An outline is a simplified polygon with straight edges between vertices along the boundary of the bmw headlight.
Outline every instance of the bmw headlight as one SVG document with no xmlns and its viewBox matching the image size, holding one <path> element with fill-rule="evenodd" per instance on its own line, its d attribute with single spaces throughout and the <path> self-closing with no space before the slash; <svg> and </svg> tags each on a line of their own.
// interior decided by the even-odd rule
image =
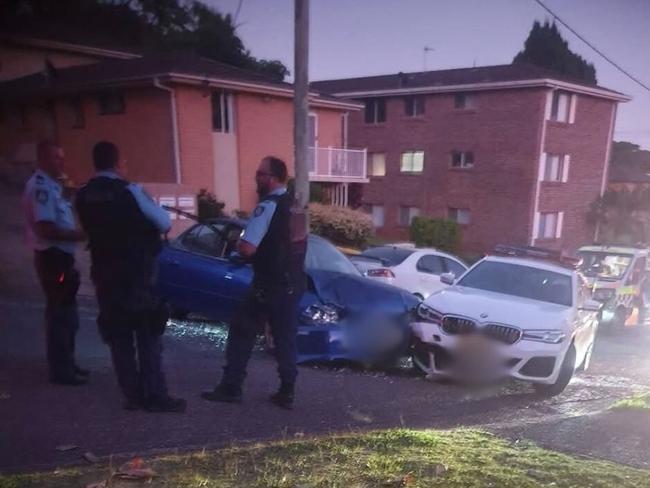
<svg viewBox="0 0 650 488">
<path fill-rule="evenodd" d="M 522 339 L 525 340 L 533 341 L 551 344 L 558 344 L 562 342 L 566 338 L 566 334 L 563 331 L 555 329 L 549 330 L 527 330 L 523 332 Z"/>
<path fill-rule="evenodd" d="M 339 310 L 334 305 L 310 305 L 302 312 L 301 316 L 304 321 L 316 325 L 329 325 L 337 323 L 340 318 Z"/>
<path fill-rule="evenodd" d="M 442 321 L 443 314 L 432 308 L 423 303 L 420 303 L 417 308 L 416 312 L 418 318 L 425 322 L 434 323 L 440 325 Z"/>
</svg>

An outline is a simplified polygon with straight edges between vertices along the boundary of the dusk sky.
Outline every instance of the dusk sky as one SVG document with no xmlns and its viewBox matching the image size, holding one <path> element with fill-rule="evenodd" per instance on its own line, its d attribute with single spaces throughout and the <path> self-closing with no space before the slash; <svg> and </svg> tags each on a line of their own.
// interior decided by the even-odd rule
<svg viewBox="0 0 650 488">
<path fill-rule="evenodd" d="M 552 17 L 533 0 L 311 0 L 310 31 L 310 79 L 314 80 L 416 71 L 421 71 L 424 65 L 423 48 L 427 45 L 435 50 L 427 53 L 427 70 L 502 64 L 510 63 L 515 54 L 521 49 L 534 20 L 543 21 Z M 650 0 L 545 0 L 546 5 L 578 32 L 625 69 L 650 87 Z M 260 58 L 279 59 L 293 71 L 293 0 L 243 0 L 237 21 L 239 35 L 253 55 Z M 596 65 L 598 84 L 633 96 L 633 101 L 620 105 L 616 125 L 615 140 L 630 140 L 650 150 L 650 93 L 618 71 L 566 29 L 558 25 L 571 49 Z M 222 12 L 234 14 L 241 0 L 203 0 Z"/>
</svg>

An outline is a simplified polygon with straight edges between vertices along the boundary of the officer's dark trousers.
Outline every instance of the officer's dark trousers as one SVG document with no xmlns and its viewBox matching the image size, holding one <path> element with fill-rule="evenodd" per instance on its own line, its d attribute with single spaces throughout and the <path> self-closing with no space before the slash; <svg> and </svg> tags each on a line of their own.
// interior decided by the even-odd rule
<svg viewBox="0 0 650 488">
<path fill-rule="evenodd" d="M 100 311 L 98 322 L 101 335 L 110 348 L 114 368 L 120 388 L 127 399 L 135 402 L 163 400 L 168 396 L 166 381 L 162 369 L 162 331 L 153 327 L 149 311 L 129 311 L 114 303 L 110 296 L 106 297 L 98 290 L 97 294 Z"/>
<path fill-rule="evenodd" d="M 75 360 L 74 362 L 75 338 L 79 325 L 76 296 L 79 285 L 79 274 L 74 268 L 74 259 L 72 255 L 55 248 L 50 248 L 44 251 L 36 251 L 34 255 L 35 268 L 46 299 L 45 319 L 46 327 L 46 347 L 50 379 L 69 379 L 74 377 Z"/>
<path fill-rule="evenodd" d="M 291 387 L 295 384 L 297 373 L 297 306 L 300 295 L 293 292 L 288 292 L 284 286 L 262 291 L 256 290 L 251 291 L 229 329 L 226 351 L 226 362 L 222 383 L 236 388 L 240 388 L 244 380 L 248 363 L 258 335 L 261 331 L 265 320 L 269 322 L 275 346 L 279 377 L 283 385 Z"/>
</svg>

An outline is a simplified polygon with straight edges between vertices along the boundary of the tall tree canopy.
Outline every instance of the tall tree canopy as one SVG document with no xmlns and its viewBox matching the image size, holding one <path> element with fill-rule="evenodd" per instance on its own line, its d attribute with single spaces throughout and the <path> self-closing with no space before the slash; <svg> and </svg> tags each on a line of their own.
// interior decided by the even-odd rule
<svg viewBox="0 0 650 488">
<path fill-rule="evenodd" d="M 223 14 L 197 0 L 6 0 L 0 3 L 0 22 L 14 28 L 18 25 L 32 23 L 47 23 L 59 29 L 91 34 L 90 38 L 107 38 L 118 44 L 151 49 L 173 50 L 178 49 L 191 50 L 202 56 L 263 74 L 280 81 L 290 73 L 281 61 L 257 59 L 246 48 L 236 32 L 236 27 L 231 16 Z"/>
<path fill-rule="evenodd" d="M 629 165 L 636 165 L 643 166 L 646 171 L 650 171 L 650 151 L 648 150 L 641 149 L 639 145 L 626 141 L 613 141 L 610 162 L 614 165 L 620 166 Z"/>
<path fill-rule="evenodd" d="M 558 72 L 593 84 L 597 83 L 595 67 L 581 56 L 571 51 L 568 46 L 568 42 L 564 40 L 555 23 L 546 21 L 543 25 L 535 21 L 529 35 L 524 44 L 524 49 L 515 56 L 513 63 L 526 63 L 553 70 Z"/>
</svg>

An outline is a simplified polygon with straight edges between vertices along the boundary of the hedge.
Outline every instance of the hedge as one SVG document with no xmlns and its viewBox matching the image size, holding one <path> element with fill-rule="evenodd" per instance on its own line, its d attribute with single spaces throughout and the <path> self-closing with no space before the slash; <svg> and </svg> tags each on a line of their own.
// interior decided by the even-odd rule
<svg viewBox="0 0 650 488">
<path fill-rule="evenodd" d="M 367 242 L 369 238 L 373 235 L 374 229 L 371 217 L 365 213 L 347 208 L 311 203 L 309 207 L 310 228 L 313 233 L 328 239 L 338 245 L 347 246 L 363 247 Z"/>
<path fill-rule="evenodd" d="M 461 239 L 461 230 L 459 224 L 455 221 L 443 219 L 436 219 L 419 216 L 412 219 L 410 230 L 410 237 L 417 247 L 433 247 L 447 252 L 456 253 L 459 247 Z"/>
</svg>

